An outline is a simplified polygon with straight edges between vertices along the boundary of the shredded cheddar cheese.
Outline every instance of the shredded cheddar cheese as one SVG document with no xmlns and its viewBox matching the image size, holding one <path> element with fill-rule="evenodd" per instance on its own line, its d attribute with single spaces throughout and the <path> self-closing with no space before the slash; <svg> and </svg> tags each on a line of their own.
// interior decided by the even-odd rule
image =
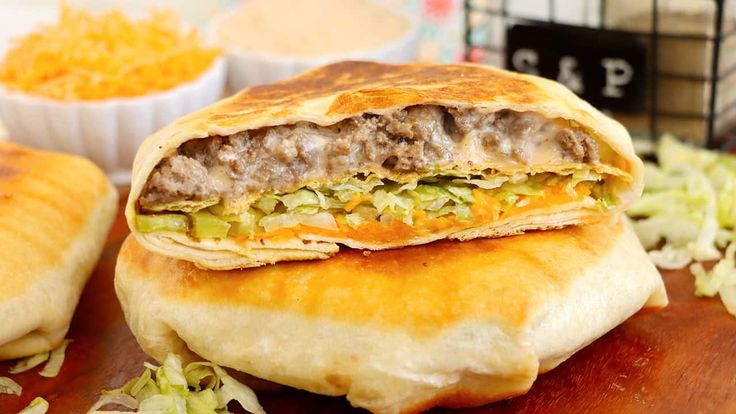
<svg viewBox="0 0 736 414">
<path fill-rule="evenodd" d="M 134 97 L 168 89 L 195 79 L 210 67 L 220 53 L 218 49 L 203 47 L 196 29 L 184 30 L 178 16 L 173 11 L 152 10 L 147 19 L 131 20 L 118 9 L 97 15 L 62 3 L 58 24 L 42 26 L 37 31 L 17 40 L 0 64 L 0 81 L 9 89 L 60 100 L 97 100 L 118 97 Z"/>
<path fill-rule="evenodd" d="M 498 220 L 501 210 L 501 203 L 497 200 L 486 194 L 483 191 L 477 190 L 473 190 L 473 194 L 475 201 L 471 207 L 474 217 L 480 220 L 491 220 L 493 221 Z"/>
<path fill-rule="evenodd" d="M 364 199 L 360 194 L 355 194 L 344 207 L 344 211 L 350 212 L 361 203 Z"/>
<path fill-rule="evenodd" d="M 532 210 L 541 208 L 545 208 L 549 206 L 560 205 L 572 202 L 580 201 L 586 196 L 591 194 L 588 184 L 582 183 L 576 186 L 574 190 L 577 196 L 574 196 L 568 193 L 559 185 L 548 189 L 543 197 L 532 201 L 523 206 L 514 206 L 505 211 L 502 217 L 504 218 Z"/>
</svg>

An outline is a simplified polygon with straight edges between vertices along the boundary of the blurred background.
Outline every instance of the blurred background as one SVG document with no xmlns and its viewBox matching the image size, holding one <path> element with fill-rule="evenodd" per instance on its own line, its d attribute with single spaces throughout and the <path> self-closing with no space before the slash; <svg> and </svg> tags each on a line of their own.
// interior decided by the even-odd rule
<svg viewBox="0 0 736 414">
<path fill-rule="evenodd" d="M 462 59 L 464 51 L 464 29 L 463 0 L 382 0 L 381 3 L 393 8 L 401 8 L 422 17 L 422 43 L 418 54 L 423 60 L 447 62 Z M 67 0 L 67 3 L 99 11 L 114 8 L 121 8 L 133 14 L 143 15 L 152 7 L 164 7 L 176 9 L 188 21 L 206 29 L 212 19 L 237 7 L 241 0 Z M 53 20 L 58 16 L 59 0 L 1 0 L 0 5 L 0 51 L 6 50 L 9 39 L 16 35 L 25 33 L 32 29 L 37 22 Z M 531 9 L 535 8 L 534 1 L 523 1 Z"/>
</svg>

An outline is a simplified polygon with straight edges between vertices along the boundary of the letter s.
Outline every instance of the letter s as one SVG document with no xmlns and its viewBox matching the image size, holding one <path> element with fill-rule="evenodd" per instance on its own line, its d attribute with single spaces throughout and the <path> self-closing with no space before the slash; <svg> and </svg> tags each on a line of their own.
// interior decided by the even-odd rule
<svg viewBox="0 0 736 414">
<path fill-rule="evenodd" d="M 539 72 L 536 66 L 537 66 L 539 59 L 538 53 L 534 50 L 526 48 L 521 48 L 514 52 L 511 59 L 513 68 L 516 71 L 535 75 L 539 75 Z"/>
</svg>

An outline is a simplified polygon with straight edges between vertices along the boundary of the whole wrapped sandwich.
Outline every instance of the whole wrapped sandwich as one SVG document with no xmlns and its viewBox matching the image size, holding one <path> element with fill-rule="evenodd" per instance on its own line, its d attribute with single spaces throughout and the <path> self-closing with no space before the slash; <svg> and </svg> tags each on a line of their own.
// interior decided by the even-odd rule
<svg viewBox="0 0 736 414">
<path fill-rule="evenodd" d="M 189 260 L 211 270 L 250 267 L 279 261 L 326 258 L 338 251 L 338 243 L 354 248 L 377 250 L 427 243 L 446 238 L 463 240 L 510 235 L 534 229 L 547 229 L 598 221 L 619 213 L 640 193 L 642 186 L 642 162 L 635 156 L 627 130 L 555 82 L 477 65 L 390 65 L 362 62 L 345 62 L 322 67 L 281 83 L 250 88 L 194 114 L 184 117 L 148 138 L 137 154 L 126 214 L 133 233 L 145 248 L 171 257 Z"/>
<path fill-rule="evenodd" d="M 540 373 L 550 370 L 643 307 L 662 307 L 668 303 L 662 280 L 629 225 L 623 220 L 519 235 L 501 239 L 479 239 L 466 242 L 442 241 L 433 244 L 364 254 L 347 248 L 329 260 L 283 263 L 260 268 L 225 271 L 198 269 L 193 264 L 151 253 L 130 236 L 120 250 L 114 283 L 128 324 L 145 352 L 161 362 L 171 351 L 191 360 L 204 359 L 278 383 L 326 395 L 345 395 L 353 405 L 381 414 L 416 413 L 434 406 L 461 407 L 475 406 L 525 393 Z"/>
<path fill-rule="evenodd" d="M 101 253 L 118 206 L 118 193 L 101 170 L 89 161 L 80 157 L 31 149 L 0 141 L 0 267 L 0 360 L 18 358 L 48 351 L 58 346 L 64 339 L 81 293 Z"/>
</svg>

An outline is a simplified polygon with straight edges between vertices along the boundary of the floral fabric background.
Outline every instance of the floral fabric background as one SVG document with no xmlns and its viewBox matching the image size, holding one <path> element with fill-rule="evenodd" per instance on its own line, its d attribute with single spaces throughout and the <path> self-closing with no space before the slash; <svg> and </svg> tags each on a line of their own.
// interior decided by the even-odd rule
<svg viewBox="0 0 736 414">
<path fill-rule="evenodd" d="M 403 0 L 408 8 L 420 14 L 422 18 L 422 39 L 418 54 L 419 60 L 437 62 L 449 62 L 463 60 L 464 56 L 464 15 L 463 0 Z"/>
</svg>

